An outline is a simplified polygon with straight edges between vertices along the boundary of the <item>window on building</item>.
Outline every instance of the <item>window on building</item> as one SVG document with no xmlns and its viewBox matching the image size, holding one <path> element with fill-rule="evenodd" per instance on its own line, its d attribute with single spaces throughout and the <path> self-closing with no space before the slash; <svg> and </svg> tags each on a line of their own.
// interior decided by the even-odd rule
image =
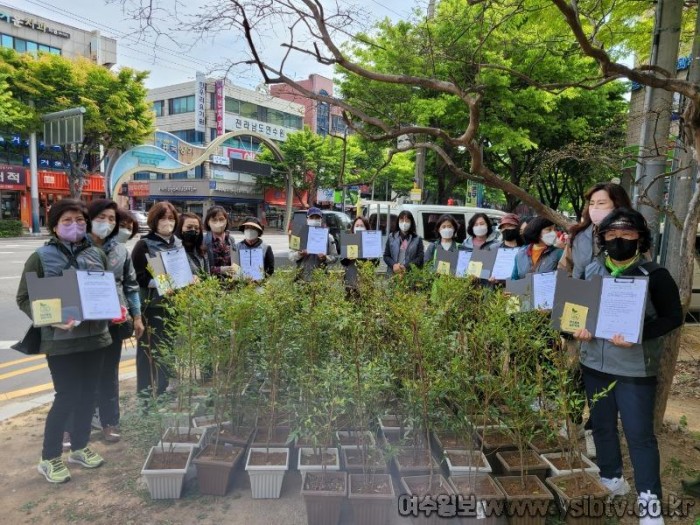
<svg viewBox="0 0 700 525">
<path fill-rule="evenodd" d="M 226 97 L 225 100 L 225 112 L 230 113 L 236 114 L 240 114 L 240 101 L 234 98 Z"/>
<path fill-rule="evenodd" d="M 181 97 L 169 99 L 169 115 L 191 112 L 195 112 L 195 98 L 194 94 L 189 96 Z"/>
<path fill-rule="evenodd" d="M 49 52 L 52 54 L 59 55 L 61 55 L 61 51 L 59 48 L 51 47 L 50 48 Z"/>
<path fill-rule="evenodd" d="M 196 131 L 193 129 L 186 130 L 172 131 L 170 133 L 187 142 L 193 144 L 202 144 L 204 141 L 204 133 Z"/>
<path fill-rule="evenodd" d="M 210 96 L 210 100 L 209 109 L 211 110 L 215 110 L 216 108 L 216 94 L 217 93 L 213 92 L 209 94 Z"/>
<path fill-rule="evenodd" d="M 39 47 L 39 51 L 43 52 L 50 53 L 50 46 L 42 44 L 39 44 L 38 49 Z"/>
<path fill-rule="evenodd" d="M 255 103 L 241 101 L 240 104 L 241 109 L 240 110 L 240 115 L 247 118 L 258 120 L 258 107 Z"/>
<path fill-rule="evenodd" d="M 34 42 L 28 41 L 26 43 L 26 51 L 35 54 L 38 52 L 38 44 Z"/>
<path fill-rule="evenodd" d="M 7 48 L 14 49 L 14 38 L 11 36 L 2 34 L 1 36 L 0 34 L 0 45 L 3 47 Z"/>
<path fill-rule="evenodd" d="M 18 52 L 23 53 L 27 51 L 27 41 L 23 39 L 18 38 L 14 38 L 14 49 Z"/>
<path fill-rule="evenodd" d="M 217 137 L 217 129 L 215 128 L 210 128 L 210 141 L 212 141 L 216 139 Z"/>
<path fill-rule="evenodd" d="M 160 117 L 164 116 L 164 102 L 163 100 L 153 101 L 153 110 L 155 114 L 156 117 Z"/>
</svg>

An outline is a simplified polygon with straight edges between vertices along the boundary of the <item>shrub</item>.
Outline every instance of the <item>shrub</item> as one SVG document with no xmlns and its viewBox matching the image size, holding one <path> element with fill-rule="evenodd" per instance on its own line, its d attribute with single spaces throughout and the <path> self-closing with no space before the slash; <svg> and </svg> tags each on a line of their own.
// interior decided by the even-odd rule
<svg viewBox="0 0 700 525">
<path fill-rule="evenodd" d="M 4 220 L 0 220 L 0 238 L 5 237 L 17 237 L 22 235 L 24 228 L 22 222 L 18 220 L 2 219 Z"/>
</svg>

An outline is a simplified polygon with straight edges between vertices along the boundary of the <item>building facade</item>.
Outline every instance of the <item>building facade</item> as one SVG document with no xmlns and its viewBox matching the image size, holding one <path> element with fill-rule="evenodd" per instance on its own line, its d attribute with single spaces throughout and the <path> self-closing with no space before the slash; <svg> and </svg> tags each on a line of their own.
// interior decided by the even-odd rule
<svg viewBox="0 0 700 525">
<path fill-rule="evenodd" d="M 223 80 L 207 79 L 199 74 L 196 80 L 151 90 L 148 95 L 155 113 L 157 131 L 154 138 L 154 144 L 185 164 L 198 157 L 213 140 L 227 132 L 238 131 L 242 135 L 227 140 L 206 163 L 187 172 L 167 175 L 144 171 L 136 174 L 133 182 L 126 185 L 132 208 L 147 209 L 154 201 L 169 200 L 181 209 L 204 215 L 207 208 L 216 204 L 224 206 L 231 214 L 235 223 L 240 222 L 248 215 L 254 215 L 272 222 L 277 214 L 274 203 L 265 203 L 265 176 L 231 169 L 231 159 L 254 161 L 262 143 L 258 138 L 246 133 L 254 132 L 276 142 L 284 142 L 289 134 L 303 129 L 304 105 L 277 98 L 266 92 L 249 90 Z"/>
<path fill-rule="evenodd" d="M 103 36 L 97 31 L 88 31 L 64 24 L 38 15 L 0 4 L 0 47 L 13 49 L 21 53 L 53 53 L 69 58 L 86 57 L 101 65 L 109 68 L 117 62 L 117 41 Z M 29 144 L 27 138 L 0 130 L 0 218 L 20 220 L 28 227 L 31 221 L 31 209 L 29 165 Z M 39 213 L 41 223 L 45 222 L 47 211 L 54 202 L 70 194 L 66 170 L 60 148 L 47 147 L 39 140 L 38 147 L 39 191 L 40 208 Z M 104 196 L 104 178 L 98 173 L 88 175 L 82 191 L 85 201 Z M 94 169 L 100 169 L 95 162 Z"/>
</svg>

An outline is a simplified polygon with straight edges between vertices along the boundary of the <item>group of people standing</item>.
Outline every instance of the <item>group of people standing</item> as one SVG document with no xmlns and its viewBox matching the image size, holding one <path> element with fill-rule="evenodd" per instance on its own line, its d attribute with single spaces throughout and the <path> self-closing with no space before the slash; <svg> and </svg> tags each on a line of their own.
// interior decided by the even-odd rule
<svg viewBox="0 0 700 525">
<path fill-rule="evenodd" d="M 168 344 L 165 328 L 168 314 L 146 260 L 161 251 L 185 249 L 194 276 L 215 275 L 225 281 L 239 276 L 240 266 L 234 262 L 248 250 L 263 249 L 264 277 L 274 274 L 275 260 L 271 247 L 262 241 L 264 227 L 256 217 L 248 217 L 239 228 L 244 239 L 236 243 L 230 230 L 231 222 L 225 209 L 217 205 L 209 209 L 203 220 L 194 213 L 179 213 L 170 202 L 158 202 L 148 211 L 148 233 L 140 238 L 129 255 L 124 243 L 137 234 L 137 222 L 111 200 L 94 200 L 87 209 L 80 201 L 65 199 L 52 206 L 47 223 L 52 238 L 27 259 L 17 295 L 18 306 L 31 318 L 30 303 L 24 274 L 35 271 L 40 277 L 61 275 L 66 268 L 113 271 L 124 312 L 123 319 L 54 325 L 41 329 L 41 352 L 46 354 L 57 395 L 47 417 L 39 472 L 50 482 L 65 482 L 71 477 L 61 455 L 63 431 L 70 431 L 71 450 L 67 460 L 91 469 L 101 465 L 104 459 L 87 447 L 94 407 L 98 406 L 105 440 L 113 441 L 119 438 L 118 367 L 123 339 L 137 336 L 137 391 L 159 395 L 167 390 L 171 374 L 157 358 L 160 346 Z M 545 273 L 561 268 L 577 279 L 589 279 L 596 275 L 622 277 L 646 276 L 649 282 L 642 344 L 631 343 L 619 335 L 604 341 L 583 329 L 572 334 L 579 347 L 580 387 L 589 400 L 590 418 L 586 428 L 596 448 L 602 482 L 615 495 L 626 495 L 630 488 L 622 473 L 622 458 L 617 426 L 619 413 L 628 444 L 639 501 L 644 506 L 661 497 L 659 452 L 653 426 L 655 387 L 663 336 L 683 323 L 678 288 L 667 270 L 647 258 L 652 236 L 643 217 L 631 208 L 630 198 L 618 184 L 600 183 L 585 194 L 587 204 L 581 222 L 570 228 L 568 240 L 547 217 L 523 219 L 513 213 L 503 216 L 497 230 L 487 215 L 478 212 L 468 220 L 466 240 L 461 245 L 455 240 L 459 225 L 452 215 L 441 215 L 435 226 L 437 240 L 424 249 L 423 239 L 417 234 L 415 219 L 409 211 L 400 211 L 395 230 L 388 236 L 383 255 L 389 277 L 427 266 L 436 271 L 438 251 L 517 249 L 511 279 L 521 279 L 530 273 Z M 297 266 L 301 278 L 308 280 L 314 270 L 341 260 L 350 286 L 357 259 L 339 258 L 339 248 L 329 234 L 326 255 L 310 254 L 303 250 L 290 250 L 289 257 Z M 322 226 L 322 211 L 314 207 L 307 211 L 308 226 Z M 366 218 L 358 217 L 352 222 L 352 234 L 370 229 Z M 661 516 L 646 514 L 644 524 L 663 523 Z M 610 393 L 593 403 L 596 394 L 607 389 Z M 487 285 L 499 287 L 493 280 Z"/>
</svg>

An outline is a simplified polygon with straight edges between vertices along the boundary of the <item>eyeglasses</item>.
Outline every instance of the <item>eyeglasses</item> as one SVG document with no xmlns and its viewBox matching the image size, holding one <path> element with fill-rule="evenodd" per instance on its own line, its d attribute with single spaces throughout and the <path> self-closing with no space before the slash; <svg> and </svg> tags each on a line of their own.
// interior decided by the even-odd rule
<svg viewBox="0 0 700 525">
<path fill-rule="evenodd" d="M 71 218 L 63 218 L 59 221 L 61 224 L 68 225 L 75 223 L 78 224 L 86 224 L 86 220 L 82 217 L 78 217 L 73 219 Z"/>
</svg>

